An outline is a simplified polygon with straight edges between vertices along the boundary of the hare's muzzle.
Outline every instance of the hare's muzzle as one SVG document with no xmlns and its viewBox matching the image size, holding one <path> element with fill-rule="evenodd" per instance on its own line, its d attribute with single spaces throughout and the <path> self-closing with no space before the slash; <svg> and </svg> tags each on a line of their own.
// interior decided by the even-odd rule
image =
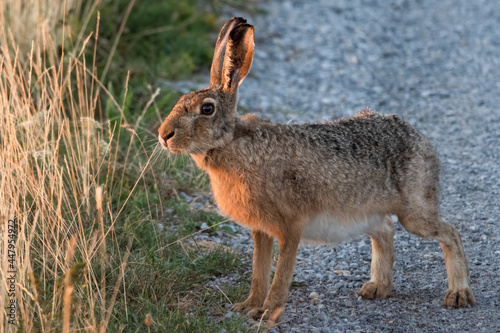
<svg viewBox="0 0 500 333">
<path fill-rule="evenodd" d="M 166 120 L 161 126 L 159 129 L 159 140 L 163 147 L 168 149 L 168 140 L 175 136 L 175 126 Z"/>
</svg>

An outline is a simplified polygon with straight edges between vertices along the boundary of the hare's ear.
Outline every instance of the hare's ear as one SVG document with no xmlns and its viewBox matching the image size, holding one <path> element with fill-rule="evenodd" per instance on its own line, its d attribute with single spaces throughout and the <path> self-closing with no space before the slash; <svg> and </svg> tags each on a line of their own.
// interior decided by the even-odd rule
<svg viewBox="0 0 500 333">
<path fill-rule="evenodd" d="M 229 37 L 230 33 L 237 25 L 242 23 L 246 23 L 246 20 L 240 17 L 233 17 L 226 22 L 222 28 L 219 34 L 216 44 L 211 69 L 211 79 L 210 86 L 219 86 L 221 82 L 223 64 L 225 55 L 226 47 Z"/>
<path fill-rule="evenodd" d="M 253 26 L 245 23 L 241 23 L 234 28 L 230 33 L 226 49 L 223 66 L 221 83 L 222 89 L 233 93 L 249 72 L 252 63 L 254 48 L 254 30 Z"/>
</svg>

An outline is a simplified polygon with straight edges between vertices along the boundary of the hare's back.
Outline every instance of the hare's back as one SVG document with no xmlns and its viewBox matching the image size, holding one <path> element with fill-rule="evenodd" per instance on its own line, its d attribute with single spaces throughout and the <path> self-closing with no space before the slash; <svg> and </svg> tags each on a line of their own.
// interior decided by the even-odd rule
<svg viewBox="0 0 500 333">
<path fill-rule="evenodd" d="M 343 118 L 336 121 L 322 124 L 312 124 L 296 125 L 295 131 L 300 138 L 305 140 L 305 144 L 313 149 L 319 149 L 327 157 L 341 158 L 358 162 L 369 162 L 371 166 L 385 165 L 388 158 L 410 158 L 419 153 L 434 155 L 434 150 L 426 138 L 419 133 L 408 123 L 396 115 L 380 115 L 372 112 L 368 114 L 347 118 Z"/>
</svg>

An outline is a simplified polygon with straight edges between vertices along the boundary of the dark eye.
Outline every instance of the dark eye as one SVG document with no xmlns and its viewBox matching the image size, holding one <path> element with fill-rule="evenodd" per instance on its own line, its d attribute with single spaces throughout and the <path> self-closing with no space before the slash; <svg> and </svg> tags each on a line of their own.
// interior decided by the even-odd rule
<svg viewBox="0 0 500 333">
<path fill-rule="evenodd" d="M 213 104 L 211 103 L 206 103 L 202 105 L 201 110 L 201 114 L 206 115 L 211 115 L 215 110 L 215 108 Z"/>
</svg>

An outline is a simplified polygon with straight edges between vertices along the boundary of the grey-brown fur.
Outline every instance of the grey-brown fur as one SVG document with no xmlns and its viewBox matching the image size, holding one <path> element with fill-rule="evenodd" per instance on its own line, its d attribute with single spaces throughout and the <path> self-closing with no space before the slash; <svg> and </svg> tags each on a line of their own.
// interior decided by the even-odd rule
<svg viewBox="0 0 500 333">
<path fill-rule="evenodd" d="M 372 239 L 372 261 L 371 280 L 362 287 L 359 294 L 365 298 L 386 297 L 392 289 L 392 265 L 394 260 L 392 214 L 397 215 L 400 222 L 410 233 L 438 240 L 442 244 L 448 275 L 449 289 L 444 302 L 445 306 L 460 307 L 474 304 L 474 299 L 470 287 L 467 263 L 460 237 L 455 228 L 440 219 L 438 206 L 439 192 L 439 164 L 434 150 L 429 141 L 396 115 L 379 115 L 369 110 L 364 110 L 356 116 L 324 124 L 285 125 L 273 123 L 253 115 L 239 116 L 236 111 L 237 87 L 247 74 L 251 64 L 253 51 L 253 28 L 241 19 L 231 19 L 224 27 L 240 21 L 229 34 L 224 59 L 216 56 L 212 68 L 222 68 L 221 72 L 213 71 L 209 88 L 182 97 L 160 128 L 160 140 L 165 147 L 176 153 L 189 153 L 200 167 L 208 173 L 216 201 L 223 212 L 239 223 L 251 229 L 255 244 L 252 283 L 249 297 L 245 302 L 234 305 L 236 310 L 245 312 L 257 318 L 261 316 L 275 320 L 284 309 L 293 272 L 297 248 L 301 238 L 319 241 L 339 241 L 366 232 Z M 269 290 L 272 243 L 274 237 L 278 238 L 279 254 L 275 277 Z M 215 112 L 209 115 L 202 114 L 202 106 L 208 103 L 214 105 Z M 216 54 L 223 52 L 216 47 Z"/>
</svg>

